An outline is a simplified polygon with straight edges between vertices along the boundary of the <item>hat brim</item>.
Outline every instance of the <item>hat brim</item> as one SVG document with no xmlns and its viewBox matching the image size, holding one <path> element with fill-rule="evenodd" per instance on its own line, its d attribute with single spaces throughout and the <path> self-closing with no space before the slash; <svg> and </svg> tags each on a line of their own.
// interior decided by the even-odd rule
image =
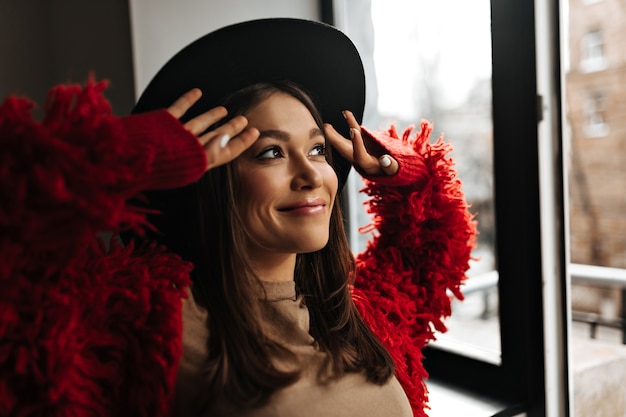
<svg viewBox="0 0 626 417">
<path fill-rule="evenodd" d="M 184 93 L 196 87 L 203 91 L 202 97 L 185 116 L 190 118 L 220 104 L 223 99 L 237 90 L 258 82 L 285 80 L 295 82 L 308 92 L 318 108 L 324 121 L 333 125 L 344 137 L 348 137 L 348 127 L 342 115 L 342 110 L 350 110 L 361 124 L 365 101 L 365 78 L 362 62 L 355 46 L 346 35 L 334 27 L 323 23 L 299 19 L 283 18 L 274 18 L 249 21 L 221 28 L 202 37 L 185 47 L 168 61 L 150 82 L 136 104 L 133 113 L 139 113 L 169 106 Z M 351 164 L 334 151 L 334 165 L 341 187 L 345 184 Z"/>
</svg>

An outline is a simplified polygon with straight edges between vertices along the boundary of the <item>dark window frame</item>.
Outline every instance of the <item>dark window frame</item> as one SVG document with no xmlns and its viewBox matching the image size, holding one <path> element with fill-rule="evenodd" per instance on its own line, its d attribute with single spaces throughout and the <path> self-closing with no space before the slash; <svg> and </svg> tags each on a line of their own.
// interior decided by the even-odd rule
<svg viewBox="0 0 626 417">
<path fill-rule="evenodd" d="M 528 417 L 546 416 L 546 406 L 542 277 L 542 246 L 540 216 L 540 199 L 538 122 L 541 118 L 541 102 L 538 98 L 535 6 L 533 1 L 521 0 L 500 0 L 491 2 L 492 26 L 492 67 L 494 154 L 494 204 L 496 208 L 496 245 L 501 343 L 501 364 L 496 365 L 432 347 L 425 349 L 425 365 L 431 378 L 476 394 L 504 401 L 511 406 L 496 415 L 505 416 L 525 412 Z M 333 0 L 320 0 L 320 14 L 323 21 L 334 24 Z M 553 21 L 555 33 L 559 31 L 558 18 Z M 558 0 L 554 0 L 553 5 L 558 17 Z"/>
</svg>

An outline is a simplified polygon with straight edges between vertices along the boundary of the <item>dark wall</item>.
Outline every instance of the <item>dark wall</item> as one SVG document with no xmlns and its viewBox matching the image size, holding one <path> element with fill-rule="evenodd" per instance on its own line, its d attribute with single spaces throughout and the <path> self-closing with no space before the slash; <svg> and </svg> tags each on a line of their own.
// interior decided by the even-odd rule
<svg viewBox="0 0 626 417">
<path fill-rule="evenodd" d="M 0 101 L 10 94 L 26 95 L 42 105 L 47 91 L 53 86 L 60 83 L 83 83 L 92 71 L 98 80 L 105 78 L 110 81 L 110 86 L 105 94 L 113 106 L 113 112 L 118 115 L 130 113 L 134 102 L 134 88 L 129 9 L 128 0 L 0 0 Z"/>
</svg>

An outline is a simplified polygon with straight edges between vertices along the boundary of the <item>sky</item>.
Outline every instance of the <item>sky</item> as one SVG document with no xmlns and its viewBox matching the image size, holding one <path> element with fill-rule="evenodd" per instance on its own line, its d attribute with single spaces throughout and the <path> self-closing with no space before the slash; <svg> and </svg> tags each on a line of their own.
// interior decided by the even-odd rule
<svg viewBox="0 0 626 417">
<path fill-rule="evenodd" d="M 383 114 L 415 114 L 414 101 L 409 92 L 413 90 L 417 74 L 423 74 L 418 65 L 420 60 L 432 61 L 439 53 L 440 65 L 433 81 L 439 82 L 443 89 L 444 104 L 454 106 L 463 102 L 475 81 L 491 77 L 490 5 L 488 0 L 371 0 L 375 39 L 374 55 L 379 89 L 379 111 Z"/>
</svg>

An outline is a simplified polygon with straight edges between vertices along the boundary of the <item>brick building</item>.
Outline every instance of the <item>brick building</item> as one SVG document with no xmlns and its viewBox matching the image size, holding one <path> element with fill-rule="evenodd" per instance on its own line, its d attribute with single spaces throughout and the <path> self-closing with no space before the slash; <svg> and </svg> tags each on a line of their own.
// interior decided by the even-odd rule
<svg viewBox="0 0 626 417">
<path fill-rule="evenodd" d="M 566 75 L 567 122 L 569 130 L 569 154 L 567 159 L 569 176 L 570 228 L 571 262 L 575 263 L 626 268 L 626 3 L 622 0 L 569 0 L 569 26 L 568 30 L 569 60 Z M 574 288 L 573 295 L 574 308 L 588 305 L 588 309 L 596 309 L 608 299 L 613 299 L 617 308 L 618 295 L 608 290 L 601 291 L 594 296 L 578 288 Z"/>
</svg>

